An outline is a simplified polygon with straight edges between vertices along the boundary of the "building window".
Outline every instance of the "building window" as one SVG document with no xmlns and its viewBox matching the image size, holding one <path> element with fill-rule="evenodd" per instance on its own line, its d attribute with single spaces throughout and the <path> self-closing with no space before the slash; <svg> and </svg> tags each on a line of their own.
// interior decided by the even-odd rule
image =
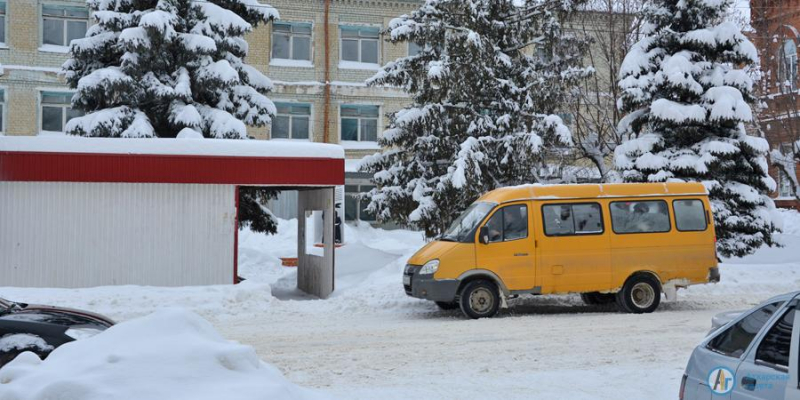
<svg viewBox="0 0 800 400">
<path fill-rule="evenodd" d="M 341 108 L 341 140 L 346 141 L 362 141 L 377 142 L 377 137 L 379 110 L 379 106 L 366 106 L 344 105 Z"/>
<path fill-rule="evenodd" d="M 784 42 L 781 51 L 779 74 L 781 81 L 781 85 L 791 90 L 797 90 L 797 47 L 795 41 L 790 39 Z"/>
<path fill-rule="evenodd" d="M 345 61 L 362 63 L 375 64 L 379 63 L 378 53 L 379 45 L 379 36 L 380 32 L 378 28 L 358 27 L 341 27 L 341 60 Z"/>
<path fill-rule="evenodd" d="M 782 198 L 793 197 L 792 189 L 792 185 L 791 181 L 789 177 L 784 171 L 779 169 L 778 172 L 779 176 L 778 177 L 778 196 Z"/>
<path fill-rule="evenodd" d="M 6 107 L 5 91 L 4 89 L 0 89 L 0 132 L 5 132 L 5 117 L 4 119 Z"/>
<path fill-rule="evenodd" d="M 420 45 L 415 42 L 409 40 L 408 45 L 408 55 L 411 56 L 415 56 L 421 53 L 422 49 Z"/>
<path fill-rule="evenodd" d="M 5 35 L 6 29 L 6 10 L 7 6 L 5 1 L 0 1 L 0 45 L 4 45 L 6 41 Z"/>
<path fill-rule="evenodd" d="M 42 5 L 42 40 L 44 45 L 69 46 L 70 42 L 75 39 L 84 38 L 87 30 L 89 13 L 86 8 L 49 5 Z"/>
<path fill-rule="evenodd" d="M 367 211 L 367 207 L 370 201 L 362 196 L 371 191 L 376 186 L 372 185 L 345 185 L 345 221 L 354 221 L 358 220 L 363 221 L 372 222 L 376 221 L 375 214 Z"/>
<path fill-rule="evenodd" d="M 272 50 L 272 58 L 277 59 L 307 61 L 311 62 L 311 47 L 312 25 L 305 23 L 273 23 Z"/>
<path fill-rule="evenodd" d="M 307 104 L 276 103 L 277 110 L 277 114 L 273 120 L 271 131 L 271 138 L 276 139 L 310 139 L 310 122 L 311 106 Z"/>
<path fill-rule="evenodd" d="M 66 123 L 73 118 L 85 115 L 82 111 L 71 109 L 71 103 L 72 93 L 58 92 L 41 92 L 41 107 L 40 111 L 41 119 L 41 131 L 51 133 L 63 133 Z"/>
</svg>

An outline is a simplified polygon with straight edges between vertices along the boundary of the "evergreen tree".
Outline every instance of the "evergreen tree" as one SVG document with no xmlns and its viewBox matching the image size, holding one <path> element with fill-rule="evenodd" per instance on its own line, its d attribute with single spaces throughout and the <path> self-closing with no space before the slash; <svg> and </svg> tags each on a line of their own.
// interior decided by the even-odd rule
<svg viewBox="0 0 800 400">
<path fill-rule="evenodd" d="M 384 66 L 368 83 L 372 86 L 385 85 L 402 88 L 411 95 L 413 104 L 390 116 L 390 124 L 379 143 L 388 150 L 370 157 L 362 163 L 362 169 L 373 173 L 377 188 L 370 193 L 370 209 L 382 219 L 422 227 L 428 237 L 440 234 L 461 211 L 485 191 L 503 186 L 537 182 L 537 167 L 541 162 L 543 150 L 550 146 L 567 146 L 571 144 L 570 131 L 555 113 L 567 94 L 591 70 L 582 67 L 582 55 L 588 41 L 562 31 L 561 22 L 569 13 L 572 6 L 569 1 L 554 0 L 532 1 L 509 0 L 428 0 L 418 10 L 391 21 L 386 33 L 391 43 L 413 42 L 421 48 L 419 54 L 401 58 Z"/>
<path fill-rule="evenodd" d="M 278 17 L 277 10 L 256 0 L 87 0 L 96 24 L 90 27 L 85 38 L 72 41 L 71 57 L 63 66 L 67 81 L 76 91 L 72 101 L 73 108 L 84 111 L 87 115 L 70 120 L 64 128 L 68 134 L 93 137 L 164 138 L 180 136 L 237 139 L 247 139 L 246 126 L 263 126 L 270 123 L 277 109 L 266 95 L 273 87 L 272 82 L 258 70 L 243 61 L 249 47 L 243 36 L 259 24 L 266 23 Z M 272 190 L 244 187 L 240 192 L 240 226 L 250 226 L 254 231 L 275 232 L 275 221 L 259 202 L 275 196 Z"/>
<path fill-rule="evenodd" d="M 746 134 L 745 124 L 752 121 L 753 83 L 746 69 L 758 63 L 756 49 L 733 22 L 725 22 L 725 12 L 732 6 L 729 0 L 656 0 L 642 12 L 646 22 L 645 37 L 634 46 L 623 61 L 619 84 L 623 92 L 619 107 L 629 114 L 621 120 L 617 130 L 631 138 L 616 149 L 614 162 L 627 182 L 695 181 L 704 183 L 709 192 L 715 217 L 719 253 L 724 256 L 741 256 L 749 254 L 764 244 L 774 244 L 771 210 L 775 207 L 765 193 L 775 188 L 775 183 L 767 173 L 766 154 L 769 148 L 766 140 Z"/>
</svg>

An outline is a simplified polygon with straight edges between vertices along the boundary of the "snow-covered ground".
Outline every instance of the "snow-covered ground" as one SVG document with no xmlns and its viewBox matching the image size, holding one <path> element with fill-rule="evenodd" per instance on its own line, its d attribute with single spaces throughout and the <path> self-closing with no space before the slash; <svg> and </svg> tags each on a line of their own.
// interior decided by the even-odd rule
<svg viewBox="0 0 800 400">
<path fill-rule="evenodd" d="M 291 383 L 322 390 L 340 399 L 397 399 L 415 396 L 428 399 L 499 398 L 619 399 L 624 398 L 676 399 L 680 379 L 692 348 L 707 334 L 712 316 L 721 311 L 747 308 L 769 297 L 800 288 L 800 213 L 781 211 L 785 232 L 779 236 L 787 247 L 760 250 L 757 254 L 721 264 L 722 283 L 698 286 L 679 292 L 678 302 L 664 303 L 658 312 L 648 315 L 621 314 L 612 307 L 586 307 L 576 296 L 520 298 L 514 301 L 514 307 L 489 320 L 465 320 L 458 311 L 442 312 L 431 303 L 406 297 L 399 278 L 406 259 L 424 243 L 419 232 L 377 230 L 364 225 L 346 228 L 347 245 L 337 250 L 337 290 L 329 300 L 313 300 L 294 289 L 295 269 L 281 267 L 279 257 L 294 256 L 296 221 L 280 221 L 279 235 L 268 237 L 245 231 L 240 234 L 240 275 L 249 279 L 241 285 L 185 288 L 111 287 L 84 289 L 42 289 L 0 288 L 0 297 L 23 301 L 86 308 L 125 322 L 166 307 L 181 306 L 207 319 L 224 337 L 253 347 L 260 359 L 278 368 Z"/>
</svg>

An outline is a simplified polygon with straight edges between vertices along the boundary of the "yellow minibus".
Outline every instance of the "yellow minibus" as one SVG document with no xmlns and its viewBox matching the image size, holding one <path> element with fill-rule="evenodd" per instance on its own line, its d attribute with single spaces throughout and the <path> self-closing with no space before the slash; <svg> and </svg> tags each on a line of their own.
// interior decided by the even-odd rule
<svg viewBox="0 0 800 400">
<path fill-rule="evenodd" d="M 651 313 L 660 305 L 662 293 L 670 300 L 674 299 L 678 289 L 691 285 L 719 281 L 714 226 L 707 191 L 701 183 L 643 183 L 625 184 L 528 185 L 502 188 L 486 193 L 466 209 L 439 238 L 427 244 L 409 259 L 403 274 L 403 284 L 407 295 L 433 301 L 443 309 L 459 308 L 470 318 L 491 317 L 507 305 L 507 299 L 526 294 L 536 295 L 578 293 L 586 304 L 617 303 L 623 311 L 634 313 Z"/>
</svg>

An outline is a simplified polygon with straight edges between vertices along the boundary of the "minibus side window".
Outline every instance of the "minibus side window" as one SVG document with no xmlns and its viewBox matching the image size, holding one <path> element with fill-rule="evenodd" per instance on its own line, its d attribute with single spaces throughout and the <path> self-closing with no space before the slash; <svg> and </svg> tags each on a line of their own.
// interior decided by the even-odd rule
<svg viewBox="0 0 800 400">
<path fill-rule="evenodd" d="M 673 207 L 675 216 L 676 228 L 680 231 L 704 231 L 707 229 L 708 223 L 704 206 L 701 200 L 697 199 L 688 199 L 684 200 L 673 200 Z"/>
<path fill-rule="evenodd" d="M 651 201 L 624 201 L 612 202 L 610 206 L 612 221 L 612 227 L 615 233 L 619 234 L 634 233 L 658 233 L 669 232 L 671 228 L 668 206 L 665 200 L 653 200 Z"/>
<path fill-rule="evenodd" d="M 493 242 L 510 241 L 520 239 L 527 238 L 528 234 L 528 218 L 526 205 L 510 205 L 496 211 L 486 224 L 489 234 L 489 243 Z"/>
<path fill-rule="evenodd" d="M 543 218 L 545 234 L 548 236 L 566 236 L 592 234 L 600 234 L 604 231 L 602 219 L 602 211 L 601 206 L 597 203 L 582 203 L 578 204 L 547 204 L 542 207 Z"/>
</svg>

